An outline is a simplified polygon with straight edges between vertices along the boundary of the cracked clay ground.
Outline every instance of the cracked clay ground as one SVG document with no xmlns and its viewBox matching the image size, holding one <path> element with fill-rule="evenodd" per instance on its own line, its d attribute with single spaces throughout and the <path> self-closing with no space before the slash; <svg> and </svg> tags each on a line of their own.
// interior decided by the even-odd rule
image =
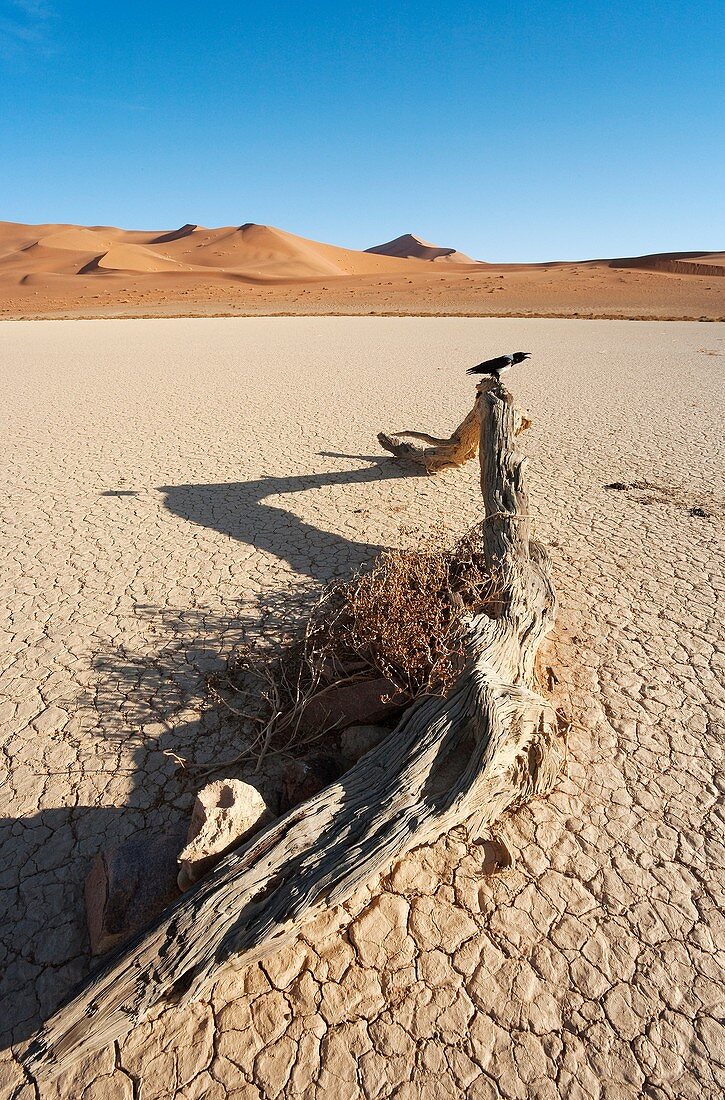
<svg viewBox="0 0 725 1100">
<path fill-rule="evenodd" d="M 537 1100 L 637 1097 L 715 1100 L 725 1083 L 722 1019 L 723 891 L 720 816 L 722 671 L 722 413 L 725 325 L 564 320 L 292 318 L 4 323 L 0 328 L 5 435 L 1 541 L 3 742 L 7 773 L 0 788 L 1 1096 L 82 1100 L 446 1098 Z M 241 632 L 264 613 L 289 618 L 309 586 L 346 574 L 406 526 L 427 529 L 440 520 L 455 534 L 478 517 L 477 465 L 433 478 L 404 477 L 377 449 L 376 432 L 411 427 L 445 435 L 469 410 L 472 387 L 462 368 L 519 345 L 534 353 L 530 365 L 506 378 L 535 421 L 521 445 L 530 458 L 531 503 L 537 534 L 551 549 L 560 604 L 552 661 L 574 707 L 569 766 L 552 795 L 501 821 L 495 832 L 514 855 L 511 869 L 485 874 L 486 848 L 457 833 L 411 854 L 346 907 L 307 927 L 297 945 L 248 970 L 223 971 L 203 1002 L 160 1012 L 50 1086 L 26 1079 L 14 1056 L 41 1021 L 89 970 L 82 891 L 89 864 L 101 846 L 139 831 L 184 829 L 197 781 L 165 752 L 203 762 L 235 755 L 239 735 L 203 702 L 203 675 L 221 666 Z M 641 488 L 605 489 L 613 481 Z"/>
</svg>

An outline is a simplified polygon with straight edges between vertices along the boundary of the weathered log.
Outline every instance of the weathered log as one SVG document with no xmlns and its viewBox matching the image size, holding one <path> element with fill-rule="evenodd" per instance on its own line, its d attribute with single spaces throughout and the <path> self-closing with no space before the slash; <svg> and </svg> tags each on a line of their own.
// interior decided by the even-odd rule
<svg viewBox="0 0 725 1100">
<path fill-rule="evenodd" d="M 202 995 L 221 965 L 233 957 L 250 964 L 295 939 L 301 926 L 326 907 L 344 903 L 358 887 L 416 846 L 432 842 L 456 825 L 467 823 L 471 835 L 477 835 L 509 807 L 552 789 L 565 753 L 552 704 L 536 691 L 534 664 L 540 642 L 553 623 L 555 605 L 548 556 L 531 538 L 524 484 L 524 460 L 513 451 L 513 439 L 523 422 L 504 386 L 491 380 L 479 387 L 481 485 L 485 507 L 485 554 L 489 567 L 499 580 L 501 597 L 495 613 L 473 616 L 468 626 L 466 667 L 448 696 L 422 698 L 408 709 L 395 731 L 336 782 L 295 808 L 233 853 L 88 980 L 82 989 L 49 1020 L 24 1054 L 27 1067 L 39 1077 L 56 1075 L 84 1054 L 121 1037 L 156 1003 L 176 1003 Z"/>
<path fill-rule="evenodd" d="M 447 439 L 436 437 L 424 432 L 407 430 L 390 433 L 379 433 L 377 438 L 382 447 L 398 458 L 405 459 L 424 466 L 429 475 L 448 468 L 461 466 L 475 457 L 478 451 L 481 428 L 478 395 L 489 391 L 493 381 L 486 379 L 477 386 L 477 397 L 473 407 L 464 420 Z M 521 411 L 515 429 L 516 435 L 530 426 L 531 422 Z M 408 437 L 430 444 L 423 449 L 404 441 Z"/>
</svg>

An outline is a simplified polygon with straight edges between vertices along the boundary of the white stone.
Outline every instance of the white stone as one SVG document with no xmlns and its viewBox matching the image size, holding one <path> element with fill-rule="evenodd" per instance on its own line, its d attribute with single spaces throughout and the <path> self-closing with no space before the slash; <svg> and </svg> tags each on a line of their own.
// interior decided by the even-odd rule
<svg viewBox="0 0 725 1100">
<path fill-rule="evenodd" d="M 211 783 L 198 792 L 193 809 L 186 845 L 178 857 L 180 868 L 178 879 L 179 888 L 185 890 L 214 867 L 223 856 L 257 831 L 272 815 L 260 793 L 250 784 L 234 779 L 222 779 Z"/>
</svg>

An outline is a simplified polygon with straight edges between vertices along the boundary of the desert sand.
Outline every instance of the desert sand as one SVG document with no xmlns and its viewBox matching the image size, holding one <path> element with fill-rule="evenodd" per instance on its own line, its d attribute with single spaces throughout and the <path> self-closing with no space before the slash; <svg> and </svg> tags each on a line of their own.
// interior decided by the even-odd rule
<svg viewBox="0 0 725 1100">
<path fill-rule="evenodd" d="M 427 261 L 464 264 L 468 265 L 480 262 L 473 259 L 455 249 L 438 246 L 430 243 L 413 234 L 407 233 L 392 240 L 365 250 L 367 252 L 407 259 L 419 259 Z"/>
<path fill-rule="evenodd" d="M 5 435 L 2 540 L 4 750 L 8 773 L 2 789 L 2 1094 L 25 1100 L 38 1095 L 12 1054 L 88 970 L 82 882 L 99 847 L 137 832 L 184 829 L 198 780 L 171 755 L 205 763 L 233 756 L 240 746 L 234 726 L 205 704 L 204 676 L 222 666 L 245 625 L 289 620 L 320 583 L 345 575 L 407 529 L 443 524 L 454 536 L 480 516 L 476 464 L 432 478 L 409 476 L 377 448 L 376 432 L 414 427 L 445 435 L 469 408 L 473 389 L 462 368 L 503 349 L 525 347 L 534 358 L 506 380 L 535 422 L 524 438 L 537 536 L 551 548 L 561 609 L 553 639 L 555 671 L 570 693 L 574 716 L 568 767 L 552 795 L 505 818 L 495 832 L 512 854 L 512 868 L 486 875 L 486 848 L 458 833 L 411 854 L 342 909 L 308 927 L 297 945 L 248 970 L 222 973 L 208 998 L 189 1009 L 167 1009 L 39 1095 L 54 1098 L 388 1098 L 658 1098 L 714 1100 L 724 1087 L 722 1034 L 717 1023 L 721 975 L 723 862 L 715 811 L 722 784 L 722 485 L 725 324 L 502 319 L 254 319 L 10 322 L 2 326 Z"/>
<path fill-rule="evenodd" d="M 172 231 L 138 231 L 56 224 L 26 225 L 0 222 L 0 319 L 141 316 L 285 315 L 433 315 L 603 317 L 639 319 L 725 319 L 725 253 L 701 252 L 540 264 L 492 264 L 473 260 L 458 249 L 430 244 L 410 232 L 363 252 L 319 243 L 270 226 L 250 224 L 211 229 L 189 223 Z"/>
</svg>

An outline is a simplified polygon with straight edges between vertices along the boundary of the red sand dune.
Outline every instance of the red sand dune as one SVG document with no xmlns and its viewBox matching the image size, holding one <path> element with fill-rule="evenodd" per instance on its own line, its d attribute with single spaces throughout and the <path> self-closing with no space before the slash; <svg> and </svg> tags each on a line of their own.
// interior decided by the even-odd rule
<svg viewBox="0 0 725 1100">
<path fill-rule="evenodd" d="M 221 313 L 360 313 L 725 318 L 725 253 L 689 252 L 604 260 L 526 264 L 493 264 L 474 260 L 454 248 L 435 246 L 410 233 L 362 252 L 306 239 L 273 227 L 251 223 L 212 229 L 189 223 L 175 230 L 133 231 L 109 227 L 60 224 L 26 225 L 0 222 L 0 313 L 1 317 L 44 316 L 172 315 Z"/>
<path fill-rule="evenodd" d="M 611 261 L 612 266 L 635 268 L 679 274 L 721 276 L 725 275 L 725 252 L 693 252 L 689 253 L 676 253 L 656 254 Z"/>
<path fill-rule="evenodd" d="M 436 262 L 470 264 L 478 262 L 455 249 L 437 246 L 425 241 L 413 234 L 407 233 L 383 244 L 371 247 L 365 252 L 401 258 L 426 260 Z"/>
<path fill-rule="evenodd" d="M 190 224 L 171 232 L 135 232 L 103 227 L 51 226 L 18 226 L 0 222 L 0 278 L 10 271 L 31 275 L 39 270 L 84 275 L 107 271 L 150 273 L 173 270 L 222 272 L 266 280 L 270 278 L 295 279 L 322 276 L 370 274 L 389 271 L 400 273 L 400 263 L 387 257 L 311 241 L 273 227 L 248 223 L 241 226 L 210 229 Z"/>
</svg>

